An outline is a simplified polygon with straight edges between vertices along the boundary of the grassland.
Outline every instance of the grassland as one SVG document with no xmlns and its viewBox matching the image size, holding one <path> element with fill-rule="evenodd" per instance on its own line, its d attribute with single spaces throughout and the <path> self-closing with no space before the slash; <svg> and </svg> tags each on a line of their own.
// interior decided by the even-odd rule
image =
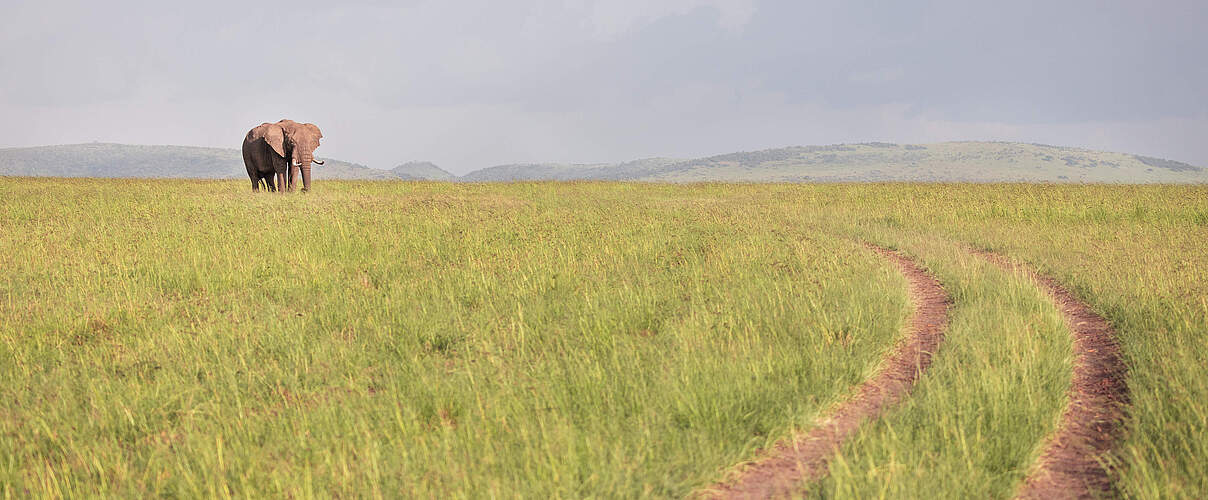
<svg viewBox="0 0 1208 500">
<path fill-rule="evenodd" d="M 575 497 L 680 496 L 716 481 L 756 450 L 803 427 L 871 372 L 898 336 L 909 309 L 904 280 L 859 241 L 899 248 L 933 271 L 955 299 L 947 341 L 908 401 L 849 441 L 814 495 L 842 497 L 1009 496 L 1063 407 L 1071 344 L 1057 311 L 1026 277 L 1006 273 L 969 255 L 965 246 L 994 250 L 1060 279 L 1114 324 L 1129 362 L 1133 405 L 1122 452 L 1121 490 L 1135 497 L 1198 497 L 1207 492 L 1208 385 L 1200 362 L 1208 351 L 1208 189 L 1201 187 L 978 185 L 666 185 L 603 183 L 478 184 L 325 182 L 307 196 L 251 195 L 242 182 L 86 180 L 0 178 L 0 459 L 0 490 L 7 496 L 43 495 Z"/>
<path fill-rule="evenodd" d="M 767 217 L 760 204 L 718 197 L 723 191 L 686 196 L 679 189 L 620 185 L 461 186 L 430 184 L 325 183 L 313 196 L 251 196 L 239 182 L 3 181 L 3 365 L 5 413 L 0 421 L 0 482 L 8 492 L 34 491 L 75 495 L 342 495 L 489 496 L 678 495 L 801 422 L 862 378 L 896 336 L 907 306 L 900 277 L 851 242 L 820 234 L 786 217 Z"/>
<path fill-rule="evenodd" d="M 1058 278 L 1111 322 L 1118 333 L 1130 371 L 1128 380 L 1132 401 L 1129 429 L 1120 453 L 1124 472 L 1119 485 L 1126 496 L 1142 498 L 1199 498 L 1208 493 L 1208 476 L 1203 473 L 1208 456 L 1208 442 L 1201 437 L 1208 431 L 1208 382 L 1201 374 L 1208 347 L 1208 227 L 1208 190 L 1202 188 L 1107 186 L 1060 187 L 1027 185 L 996 189 L 944 190 L 917 186 L 835 190 L 837 213 L 857 208 L 881 215 L 864 230 L 890 235 L 908 231 L 997 251 Z M 879 486 L 864 478 L 869 491 Z M 905 197 L 910 203 L 893 203 Z"/>
</svg>

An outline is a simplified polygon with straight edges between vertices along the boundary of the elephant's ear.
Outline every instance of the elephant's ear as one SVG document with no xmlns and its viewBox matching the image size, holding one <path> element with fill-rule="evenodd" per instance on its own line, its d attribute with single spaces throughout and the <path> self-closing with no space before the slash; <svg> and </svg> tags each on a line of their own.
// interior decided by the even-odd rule
<svg viewBox="0 0 1208 500">
<path fill-rule="evenodd" d="M 266 143 L 276 152 L 278 156 L 285 157 L 284 132 L 281 126 L 276 124 L 268 124 L 264 131 L 263 136 Z"/>
<path fill-rule="evenodd" d="M 317 126 L 312 123 L 307 123 L 303 125 L 317 138 L 322 138 L 323 136 L 320 130 Z"/>
</svg>

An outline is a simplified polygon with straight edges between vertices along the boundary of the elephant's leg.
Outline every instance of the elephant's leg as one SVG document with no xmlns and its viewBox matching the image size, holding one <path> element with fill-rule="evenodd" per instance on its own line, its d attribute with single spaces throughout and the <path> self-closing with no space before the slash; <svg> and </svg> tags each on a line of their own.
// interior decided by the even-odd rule
<svg viewBox="0 0 1208 500">
<path fill-rule="evenodd" d="M 257 168 L 257 161 L 254 147 L 245 139 L 242 149 L 242 155 L 244 162 L 246 171 L 252 184 L 252 188 L 253 192 L 258 192 L 260 179 L 261 177 Z"/>
<path fill-rule="evenodd" d="M 288 185 L 291 192 L 295 190 L 297 182 L 299 175 L 299 166 L 295 165 L 291 165 L 289 171 Z"/>
<path fill-rule="evenodd" d="M 310 164 L 305 166 L 301 167 L 301 172 L 303 185 L 302 192 L 308 192 L 310 188 L 311 182 L 311 168 Z"/>
<path fill-rule="evenodd" d="M 277 192 L 284 193 L 288 192 L 288 187 L 287 170 L 280 170 L 276 172 L 276 180 Z"/>
</svg>

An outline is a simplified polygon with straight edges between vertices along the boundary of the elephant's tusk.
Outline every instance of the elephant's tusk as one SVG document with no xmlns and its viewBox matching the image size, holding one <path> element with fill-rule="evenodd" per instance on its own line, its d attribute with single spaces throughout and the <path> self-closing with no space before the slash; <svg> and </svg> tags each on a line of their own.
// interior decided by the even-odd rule
<svg viewBox="0 0 1208 500">
<path fill-rule="evenodd" d="M 312 162 L 319 165 L 324 165 L 325 162 L 320 160 L 314 159 L 312 159 Z"/>
<path fill-rule="evenodd" d="M 296 160 L 293 160 L 292 165 L 292 166 L 297 167 L 303 166 L 302 165 L 302 164 Z"/>
</svg>

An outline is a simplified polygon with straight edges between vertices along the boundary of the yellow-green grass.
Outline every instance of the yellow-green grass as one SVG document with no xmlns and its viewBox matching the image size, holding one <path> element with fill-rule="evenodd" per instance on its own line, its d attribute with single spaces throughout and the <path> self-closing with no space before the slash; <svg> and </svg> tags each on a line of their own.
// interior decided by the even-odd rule
<svg viewBox="0 0 1208 500">
<path fill-rule="evenodd" d="M 847 442 L 831 465 L 830 475 L 810 490 L 813 496 L 823 498 L 907 498 L 938 493 L 945 498 L 1006 498 L 1017 487 L 1037 455 L 1045 436 L 1055 429 L 1055 423 L 1063 407 L 1071 366 L 1071 343 L 1060 313 L 1026 276 L 1013 276 L 947 240 L 888 232 L 863 234 L 872 241 L 894 241 L 900 248 L 928 265 L 945 284 L 954 301 L 945 340 L 927 373 L 915 386 L 909 399 L 883 418 L 869 424 Z"/>
<path fill-rule="evenodd" d="M 1058 278 L 1111 322 L 1122 338 L 1133 402 L 1121 453 L 1123 493 L 1139 497 L 1199 497 L 1208 491 L 1208 381 L 1202 376 L 1208 336 L 1208 187 L 977 185 L 672 185 L 603 183 L 466 185 L 324 181 L 309 195 L 251 195 L 244 182 L 0 179 L 0 488 L 5 494 L 389 496 L 403 495 L 484 497 L 679 496 L 716 480 L 754 450 L 803 427 L 875 369 L 908 314 L 904 280 L 858 241 L 899 248 L 935 273 L 954 297 L 948 339 L 908 400 L 848 442 L 814 493 L 835 497 L 1009 496 L 1057 422 L 1069 377 L 1070 339 L 1057 311 L 1025 277 L 1003 272 L 965 253 L 965 245 L 997 251 Z"/>
<path fill-rule="evenodd" d="M 942 247 L 964 245 L 996 251 L 1057 278 L 1110 322 L 1118 334 L 1128 368 L 1131 403 L 1127 434 L 1119 445 L 1121 476 L 1117 484 L 1125 496 L 1140 498 L 1204 498 L 1208 488 L 1208 378 L 1204 378 L 1204 360 L 1208 355 L 1208 188 L 1201 186 L 1065 186 L 1031 185 L 990 186 L 868 185 L 832 187 L 809 193 L 829 201 L 828 219 L 836 231 L 877 241 L 899 243 L 941 271 L 941 276 L 969 272 L 969 258 Z M 962 466 L 962 452 L 950 447 L 996 446 L 997 438 L 985 434 L 1002 423 L 985 424 L 1000 405 L 969 407 L 970 400 L 944 403 L 952 390 L 984 392 L 993 378 L 1024 369 L 1019 364 L 1042 350 L 1013 355 L 990 348 L 997 343 L 1051 342 L 1052 312 L 1037 311 L 1029 329 L 1012 328 L 1028 338 L 993 337 L 966 367 L 985 371 L 984 361 L 1002 354 L 997 372 L 979 380 L 974 372 L 951 376 L 944 364 L 963 363 L 957 343 L 948 344 L 910 402 L 900 412 L 872 427 L 843 451 L 844 462 L 824 486 L 823 492 L 865 494 L 880 491 L 889 496 L 984 495 L 971 478 L 980 476 L 974 452 Z M 999 291 L 979 293 L 988 299 L 998 293 L 1004 307 L 1018 308 L 1035 299 L 1018 289 L 1018 275 Z M 947 435 L 965 440 L 918 452 L 919 440 Z M 922 429 L 926 414 L 940 417 L 940 428 Z M 1049 404 L 1023 398 L 1029 389 L 1020 387 L 1018 405 Z M 956 339 L 964 313 L 957 311 L 950 340 Z M 982 318 L 986 335 L 1001 329 L 995 321 Z M 1044 374 L 1031 374 L 1047 384 Z"/>
<path fill-rule="evenodd" d="M 251 194 L 244 182 L 0 179 L 0 460 L 0 490 L 6 496 L 44 495 L 89 496 L 360 496 L 481 497 L 679 496 L 716 478 L 717 473 L 807 422 L 866 375 L 898 336 L 908 309 L 904 280 L 891 266 L 850 240 L 831 236 L 774 210 L 774 197 L 758 188 L 582 184 L 471 185 L 327 182 L 308 195 Z"/>
</svg>

